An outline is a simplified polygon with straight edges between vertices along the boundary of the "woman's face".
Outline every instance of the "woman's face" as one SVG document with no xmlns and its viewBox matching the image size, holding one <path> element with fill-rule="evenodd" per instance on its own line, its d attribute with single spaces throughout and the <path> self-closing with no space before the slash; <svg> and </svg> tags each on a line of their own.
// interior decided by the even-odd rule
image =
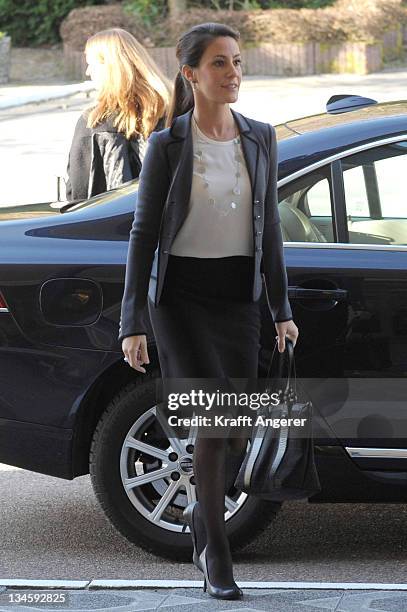
<svg viewBox="0 0 407 612">
<path fill-rule="evenodd" d="M 195 96 L 202 96 L 211 101 L 217 103 L 232 103 L 237 101 L 240 86 L 242 78 L 241 57 L 239 46 L 237 42 L 231 37 L 227 36 L 221 36 L 213 40 L 206 49 L 197 68 L 190 68 L 187 76 L 197 83 L 194 90 Z"/>
<path fill-rule="evenodd" d="M 86 51 L 85 53 L 87 65 L 86 74 L 91 79 L 94 84 L 96 89 L 100 90 L 104 83 L 106 78 L 106 66 L 101 59 L 99 55 L 91 51 Z"/>
</svg>

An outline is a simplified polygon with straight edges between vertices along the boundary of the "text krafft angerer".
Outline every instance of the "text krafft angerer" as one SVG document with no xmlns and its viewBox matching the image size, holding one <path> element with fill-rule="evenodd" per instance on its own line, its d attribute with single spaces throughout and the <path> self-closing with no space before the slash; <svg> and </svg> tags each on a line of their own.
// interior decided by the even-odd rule
<svg viewBox="0 0 407 612">
<path fill-rule="evenodd" d="M 217 409 L 224 406 L 246 406 L 253 410 L 268 406 L 277 406 L 280 402 L 280 397 L 278 393 L 233 393 L 216 391 L 212 393 L 194 390 L 183 393 L 169 393 L 167 397 L 167 409 L 174 411 L 181 407 L 199 407 L 209 412 L 215 405 Z M 276 428 L 287 426 L 303 427 L 307 419 L 299 418 L 284 418 L 259 415 L 254 419 L 248 415 L 241 415 L 234 417 L 223 415 L 215 415 L 213 420 L 211 416 L 195 415 L 189 418 L 172 415 L 168 417 L 169 425 L 178 427 L 211 426 L 223 427 L 260 426 L 270 426 Z"/>
</svg>

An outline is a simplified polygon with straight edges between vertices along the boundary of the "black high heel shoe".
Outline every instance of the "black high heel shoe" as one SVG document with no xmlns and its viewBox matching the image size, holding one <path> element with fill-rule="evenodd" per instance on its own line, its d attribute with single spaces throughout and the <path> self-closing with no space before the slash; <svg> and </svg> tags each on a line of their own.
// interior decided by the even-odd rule
<svg viewBox="0 0 407 612">
<path fill-rule="evenodd" d="M 220 599 L 230 600 L 234 600 L 242 598 L 243 594 L 242 590 L 238 587 L 236 583 L 231 587 L 219 587 L 212 585 L 209 579 L 207 562 L 206 555 L 207 546 L 205 546 L 199 558 L 204 576 L 204 581 L 203 592 L 207 591 L 212 597 Z"/>
<path fill-rule="evenodd" d="M 195 530 L 194 521 L 194 512 L 196 509 L 198 501 L 194 501 L 187 506 L 183 512 L 183 516 L 190 529 L 192 539 L 193 543 L 193 562 L 196 568 L 203 572 L 198 553 L 197 544 L 197 538 Z M 186 528 L 186 523 L 182 530 L 184 532 Z"/>
</svg>

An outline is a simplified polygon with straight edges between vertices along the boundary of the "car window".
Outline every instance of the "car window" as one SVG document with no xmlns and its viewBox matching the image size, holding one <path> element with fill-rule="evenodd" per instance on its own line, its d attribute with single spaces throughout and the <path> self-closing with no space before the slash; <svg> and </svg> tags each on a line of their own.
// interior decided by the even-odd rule
<svg viewBox="0 0 407 612">
<path fill-rule="evenodd" d="M 407 176 L 407 142 L 403 141 L 371 149 L 342 160 L 349 242 L 357 244 L 407 245 L 407 195 L 402 177 Z"/>
<path fill-rule="evenodd" d="M 363 170 L 362 166 L 358 166 L 348 170 L 344 174 L 344 185 L 345 189 L 348 215 L 360 217 L 369 217 L 369 207 Z"/>
<path fill-rule="evenodd" d="M 329 187 L 329 183 L 327 179 L 322 179 L 308 190 L 307 196 L 308 208 L 311 216 L 318 216 L 331 217 L 331 204 Z"/>
<path fill-rule="evenodd" d="M 328 168 L 322 168 L 299 179 L 281 188 L 279 195 L 279 210 L 283 239 L 287 242 L 331 242 L 333 238 L 333 230 L 331 200 L 331 191 L 329 173 Z"/>
<path fill-rule="evenodd" d="M 375 162 L 382 212 L 383 218 L 397 218 L 407 219 L 407 197 L 404 181 L 401 177 L 406 177 L 407 167 L 407 149 L 404 154 L 399 156 L 386 159 L 379 160 Z"/>
</svg>

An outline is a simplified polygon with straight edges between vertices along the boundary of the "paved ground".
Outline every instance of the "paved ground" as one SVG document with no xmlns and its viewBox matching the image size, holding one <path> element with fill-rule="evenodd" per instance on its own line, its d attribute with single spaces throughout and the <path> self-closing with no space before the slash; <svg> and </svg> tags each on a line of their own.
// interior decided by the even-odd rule
<svg viewBox="0 0 407 612">
<path fill-rule="evenodd" d="M 259 537 L 243 550 L 234 554 L 235 577 L 247 597 L 241 602 L 217 602 L 202 592 L 202 576 L 192 564 L 165 560 L 144 551 L 123 538 L 108 521 L 97 502 L 87 475 L 69 481 L 0 465 L 0 512 L 2 528 L 0 532 L 0 592 L 0 610 L 124 610 L 145 610 L 161 608 L 166 610 L 217 609 L 250 611 L 265 610 L 283 612 L 329 610 L 358 612 L 362 610 L 401 611 L 407 609 L 407 567 L 405 547 L 407 524 L 407 504 L 309 504 L 302 502 L 287 503 L 276 519 Z M 48 592 L 61 593 L 67 596 L 66 602 L 43 605 L 37 604 L 23 607 L 16 602 L 6 606 L 10 594 L 41 594 Z"/>
<path fill-rule="evenodd" d="M 71 481 L 23 470 L 3 469 L 0 465 L 0 578 L 30 579 L 117 580 L 175 579 L 200 580 L 200 574 L 192 564 L 166 560 L 145 551 L 128 541 L 110 524 L 95 497 L 88 474 Z M 233 554 L 236 581 L 249 581 L 356 582 L 407 583 L 407 557 L 405 546 L 407 539 L 407 504 L 313 504 L 297 501 L 285 504 L 274 522 L 244 549 Z"/>
<path fill-rule="evenodd" d="M 277 612 L 318 612 L 322 610 L 336 612 L 359 612 L 363 611 L 404 612 L 407 608 L 407 591 L 376 590 L 312 589 L 308 590 L 298 589 L 254 589 L 246 588 L 242 585 L 244 595 L 242 600 L 229 602 L 216 600 L 204 593 L 199 588 L 125 589 L 108 590 L 104 589 L 61 590 L 5 589 L 0 595 L 0 611 L 9 610 L 20 611 L 57 610 L 61 612 L 79 610 L 83 612 L 132 612 L 146 610 L 164 610 L 168 612 L 183 612 L 211 610 L 226 610 L 230 612 L 254 612 L 258 611 Z M 48 594 L 50 604 L 28 603 L 30 594 L 32 601 L 45 601 Z M 24 604 L 24 593 L 27 599 Z"/>
</svg>

